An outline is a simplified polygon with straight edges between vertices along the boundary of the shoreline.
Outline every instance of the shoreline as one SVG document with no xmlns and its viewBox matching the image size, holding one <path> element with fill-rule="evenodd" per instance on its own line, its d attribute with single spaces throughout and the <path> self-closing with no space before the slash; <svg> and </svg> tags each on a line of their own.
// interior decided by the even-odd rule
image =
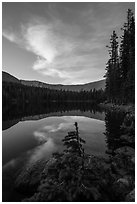
<svg viewBox="0 0 137 204">
<path fill-rule="evenodd" d="M 101 103 L 97 105 L 99 106 L 99 107 L 110 110 L 122 111 L 128 113 L 135 114 L 135 104 L 121 105 L 116 104 L 112 103 Z"/>
</svg>

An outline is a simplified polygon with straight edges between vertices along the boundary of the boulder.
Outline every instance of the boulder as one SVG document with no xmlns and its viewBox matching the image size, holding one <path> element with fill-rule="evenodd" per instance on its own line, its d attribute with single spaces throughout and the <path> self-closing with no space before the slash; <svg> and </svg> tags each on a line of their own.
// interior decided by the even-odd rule
<svg viewBox="0 0 137 204">
<path fill-rule="evenodd" d="M 131 192 L 126 195 L 125 202 L 135 202 L 135 190 L 134 188 Z"/>
<path fill-rule="evenodd" d="M 128 175 L 132 175 L 132 177 L 134 177 L 135 165 L 135 150 L 133 148 L 126 146 L 119 148 L 115 150 L 115 157 L 114 155 L 113 160 L 111 164 L 111 168 L 114 173 L 119 175 L 123 177 L 123 176 Z"/>
<path fill-rule="evenodd" d="M 123 185 L 128 187 L 129 186 L 129 182 L 127 178 L 119 178 L 117 181 L 117 183 L 121 183 Z"/>
<path fill-rule="evenodd" d="M 132 148 L 128 146 L 124 146 L 124 147 L 119 148 L 115 150 L 115 154 L 124 155 L 128 157 L 131 157 L 135 155 L 135 150 Z"/>
<path fill-rule="evenodd" d="M 116 200 L 120 201 L 124 201 L 125 196 L 130 190 L 130 183 L 127 178 L 119 178 L 118 180 L 113 183 L 112 188 L 112 193 L 115 200 L 116 202 Z"/>
<path fill-rule="evenodd" d="M 134 155 L 131 159 L 132 164 L 135 165 L 135 157 Z"/>
<path fill-rule="evenodd" d="M 134 141 L 134 137 L 132 136 L 130 136 L 126 134 L 127 135 L 121 135 L 120 137 L 120 141 L 126 144 L 132 144 L 136 141 Z"/>
</svg>

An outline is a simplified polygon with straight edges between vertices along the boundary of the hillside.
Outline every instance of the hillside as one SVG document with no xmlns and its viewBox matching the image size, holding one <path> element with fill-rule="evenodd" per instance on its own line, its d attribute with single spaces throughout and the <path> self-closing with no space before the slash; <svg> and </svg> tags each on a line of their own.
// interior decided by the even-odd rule
<svg viewBox="0 0 137 204">
<path fill-rule="evenodd" d="M 82 91 L 80 90 L 90 91 L 92 89 L 97 89 L 95 90 L 103 89 L 104 91 L 105 85 L 105 80 L 102 80 L 89 83 L 76 85 L 67 85 L 55 84 L 57 85 L 53 84 L 49 84 L 38 81 L 32 81 L 24 80 L 20 80 L 9 74 L 5 72 L 2 72 L 2 81 L 11 82 L 20 83 L 24 85 L 38 87 L 47 88 L 52 89 L 59 90 L 63 89 L 61 90 L 76 91 Z"/>
<path fill-rule="evenodd" d="M 102 80 L 98 81 L 85 84 L 73 85 L 67 85 L 55 84 L 57 85 L 44 83 L 37 81 L 31 81 L 21 80 L 21 82 L 23 85 L 32 86 L 41 87 L 53 89 L 59 90 L 63 89 L 61 90 L 76 91 L 82 91 L 80 90 L 90 91 L 90 90 L 95 88 L 97 90 L 102 89 L 100 88 L 104 89 L 105 87 L 105 80 Z"/>
<path fill-rule="evenodd" d="M 7 82 L 20 83 L 20 80 L 15 77 L 12 75 L 6 72 L 2 71 L 2 81 Z"/>
</svg>

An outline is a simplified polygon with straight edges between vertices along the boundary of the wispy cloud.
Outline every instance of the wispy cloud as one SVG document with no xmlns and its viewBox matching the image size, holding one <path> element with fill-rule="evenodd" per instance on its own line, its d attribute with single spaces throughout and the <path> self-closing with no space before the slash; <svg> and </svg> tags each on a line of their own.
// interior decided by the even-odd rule
<svg viewBox="0 0 137 204">
<path fill-rule="evenodd" d="M 36 60 L 33 62 L 32 69 L 37 72 L 45 76 L 50 76 L 53 80 L 53 84 L 56 79 L 62 83 L 70 84 L 75 83 L 84 83 L 92 80 L 96 80 L 104 76 L 105 68 L 105 59 L 107 54 L 107 50 L 105 50 L 106 43 L 108 43 L 109 37 L 114 26 L 120 26 L 121 21 L 117 20 L 120 18 L 120 11 L 117 16 L 110 8 L 112 8 L 111 4 L 100 4 L 96 3 L 92 4 L 58 4 L 48 4 L 45 10 L 45 14 L 39 14 L 34 13 L 24 22 L 20 22 L 16 30 L 12 30 L 7 27 L 3 29 L 3 36 L 10 41 L 17 44 L 26 50 L 35 54 Z M 117 4 L 114 8 L 114 11 L 118 9 Z"/>
<path fill-rule="evenodd" d="M 27 50 L 34 53 L 37 57 L 36 60 L 33 65 L 33 69 L 38 71 L 45 75 L 54 77 L 58 77 L 67 80 L 65 79 L 70 79 L 75 72 L 74 70 L 70 71 L 71 67 L 78 66 L 78 61 L 81 62 L 81 56 L 76 56 L 77 54 L 76 53 L 74 57 L 72 57 L 73 52 L 75 52 L 78 47 L 78 43 L 76 39 L 73 39 L 73 31 L 72 27 L 69 31 L 67 26 L 60 21 L 58 19 L 51 23 L 41 24 L 41 22 L 37 19 L 34 23 L 34 21 L 26 25 L 22 25 L 21 28 L 20 32 L 20 36 L 18 37 L 14 34 L 9 32 L 9 33 L 4 31 L 2 35 L 12 42 L 14 42 L 21 45 L 22 46 Z M 77 28 L 74 28 L 74 35 L 76 35 L 76 32 Z M 67 33 L 66 29 L 70 32 L 68 36 Z M 19 38 L 21 39 L 23 40 L 19 40 Z M 44 21 L 43 18 L 42 21 Z"/>
<path fill-rule="evenodd" d="M 5 38 L 12 42 L 17 42 L 18 40 L 17 36 L 12 32 L 10 32 L 6 30 L 4 30 L 2 34 Z"/>
<path fill-rule="evenodd" d="M 53 34 L 51 30 L 51 26 L 45 25 L 28 25 L 28 27 L 24 27 L 23 31 L 23 35 L 25 39 L 26 43 L 26 48 L 31 51 L 35 53 L 37 55 L 42 57 L 46 59 L 48 63 L 51 63 L 57 54 L 57 50 L 55 42 L 56 42 L 55 36 Z M 41 59 L 40 60 L 41 62 Z"/>
</svg>

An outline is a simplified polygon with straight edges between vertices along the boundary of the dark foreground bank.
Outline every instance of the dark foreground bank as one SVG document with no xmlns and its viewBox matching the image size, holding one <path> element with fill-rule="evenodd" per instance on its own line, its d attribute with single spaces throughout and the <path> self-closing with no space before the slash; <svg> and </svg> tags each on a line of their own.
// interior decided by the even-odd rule
<svg viewBox="0 0 137 204">
<path fill-rule="evenodd" d="M 108 157 L 106 158 L 89 155 L 84 152 L 82 145 L 84 141 L 79 135 L 77 127 L 75 132 L 70 132 L 64 140 L 63 142 L 66 148 L 63 153 L 57 153 L 53 154 L 52 158 L 48 161 L 44 160 L 39 161 L 28 168 L 23 170 L 19 175 L 16 180 L 14 185 L 16 191 L 26 197 L 23 201 L 31 202 L 40 201 L 46 202 L 51 201 L 55 202 L 62 201 L 75 201 L 90 201 L 92 202 L 97 201 L 101 202 L 114 201 L 122 201 L 133 202 L 135 199 L 135 152 L 134 148 L 135 142 L 135 121 L 134 112 L 128 109 L 125 113 L 125 117 L 121 126 L 119 139 L 116 135 L 116 142 L 119 147 L 113 148 L 108 150 Z M 119 109 L 116 111 L 120 111 Z"/>
</svg>

